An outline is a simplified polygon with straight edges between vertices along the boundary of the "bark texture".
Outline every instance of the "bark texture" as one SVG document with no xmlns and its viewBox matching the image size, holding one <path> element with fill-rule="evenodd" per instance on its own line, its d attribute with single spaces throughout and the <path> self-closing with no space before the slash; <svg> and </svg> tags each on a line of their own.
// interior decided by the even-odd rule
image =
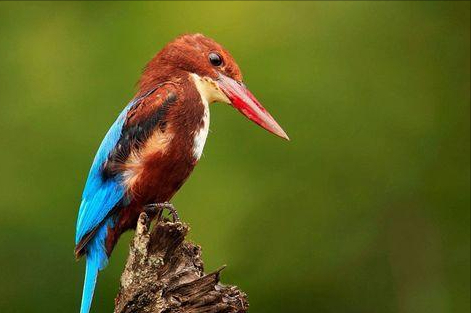
<svg viewBox="0 0 471 313">
<path fill-rule="evenodd" d="M 222 285 L 218 280 L 223 267 L 209 274 L 204 274 L 200 247 L 184 240 L 190 228 L 185 224 L 180 222 L 158 221 L 150 231 L 150 223 L 146 214 L 142 213 L 139 219 L 134 239 L 131 243 L 129 255 L 121 280 L 120 290 L 115 300 L 115 308 L 114 313 L 180 313 L 247 312 L 248 304 L 246 295 L 236 287 Z"/>
</svg>

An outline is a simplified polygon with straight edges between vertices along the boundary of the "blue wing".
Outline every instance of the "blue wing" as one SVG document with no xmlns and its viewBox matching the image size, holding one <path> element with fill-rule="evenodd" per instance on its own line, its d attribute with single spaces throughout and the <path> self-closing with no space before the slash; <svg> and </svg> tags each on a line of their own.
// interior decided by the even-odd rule
<svg viewBox="0 0 471 313">
<path fill-rule="evenodd" d="M 76 226 L 76 244 L 78 244 L 83 237 L 101 223 L 118 202 L 124 197 L 125 190 L 119 181 L 119 177 L 114 177 L 104 180 L 101 171 L 101 167 L 108 157 L 109 154 L 115 147 L 120 138 L 127 114 L 130 109 L 138 100 L 137 99 L 130 102 L 120 114 L 107 133 L 102 142 L 93 161 L 83 193 Z"/>
</svg>

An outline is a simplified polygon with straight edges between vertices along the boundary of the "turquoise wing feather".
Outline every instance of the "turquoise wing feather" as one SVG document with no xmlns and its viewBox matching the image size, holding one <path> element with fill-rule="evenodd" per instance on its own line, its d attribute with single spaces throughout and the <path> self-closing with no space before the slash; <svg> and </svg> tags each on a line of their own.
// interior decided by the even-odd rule
<svg viewBox="0 0 471 313">
<path fill-rule="evenodd" d="M 98 226 L 106 217 L 114 207 L 124 196 L 125 190 L 118 177 L 114 177 L 104 180 L 101 173 L 101 169 L 109 154 L 115 147 L 120 138 L 123 126 L 125 122 L 127 113 L 137 100 L 130 102 L 120 114 L 107 133 L 102 142 L 96 154 L 87 179 L 83 193 L 76 226 L 76 236 L 75 241 L 77 245 L 83 237 Z"/>
</svg>

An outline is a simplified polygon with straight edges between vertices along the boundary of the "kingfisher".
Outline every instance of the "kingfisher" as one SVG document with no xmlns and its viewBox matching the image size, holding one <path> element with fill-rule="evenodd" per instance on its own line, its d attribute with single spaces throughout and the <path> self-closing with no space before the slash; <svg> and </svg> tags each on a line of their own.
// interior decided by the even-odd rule
<svg viewBox="0 0 471 313">
<path fill-rule="evenodd" d="M 155 218 L 160 208 L 167 207 L 176 217 L 176 212 L 169 202 L 186 180 L 201 157 L 209 130 L 210 114 L 209 105 L 216 102 L 229 104 L 255 123 L 279 137 L 289 140 L 287 135 L 274 119 L 264 108 L 243 83 L 241 71 L 230 53 L 215 41 L 201 34 L 184 34 L 171 41 L 147 63 L 138 82 L 138 90 L 134 97 L 119 115 L 106 134 L 95 156 L 84 189 L 76 223 L 75 252 L 77 259 L 83 256 L 87 260 L 80 313 L 90 312 L 98 272 L 106 267 L 114 246 L 122 233 L 135 227 L 140 213 L 151 208 L 156 209 L 149 211 L 150 218 Z"/>
</svg>

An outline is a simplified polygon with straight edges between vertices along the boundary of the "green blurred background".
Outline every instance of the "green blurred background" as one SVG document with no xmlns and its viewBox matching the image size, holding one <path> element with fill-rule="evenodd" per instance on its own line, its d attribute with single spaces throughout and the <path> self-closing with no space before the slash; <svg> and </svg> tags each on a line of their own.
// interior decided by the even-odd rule
<svg viewBox="0 0 471 313">
<path fill-rule="evenodd" d="M 228 106 L 217 104 L 212 107 L 211 130 L 201 162 L 188 182 L 173 200 L 182 218 L 192 226 L 191 239 L 202 245 L 206 268 L 209 272 L 226 263 L 222 281 L 237 285 L 248 293 L 252 312 L 411 312 L 468 312 L 470 308 L 470 2 L 194 2 L 8 3 L 0 3 L 0 191 L 0 312 L 78 312 L 85 262 L 75 262 L 73 254 L 76 212 L 90 163 L 105 132 L 135 91 L 134 86 L 145 63 L 170 40 L 184 32 L 201 32 L 217 40 L 232 52 L 243 71 L 247 84 L 293 139 L 285 143 L 250 123 Z M 93 312 L 111 312 L 132 233 L 123 236 L 107 268 L 99 278 Z"/>
</svg>

